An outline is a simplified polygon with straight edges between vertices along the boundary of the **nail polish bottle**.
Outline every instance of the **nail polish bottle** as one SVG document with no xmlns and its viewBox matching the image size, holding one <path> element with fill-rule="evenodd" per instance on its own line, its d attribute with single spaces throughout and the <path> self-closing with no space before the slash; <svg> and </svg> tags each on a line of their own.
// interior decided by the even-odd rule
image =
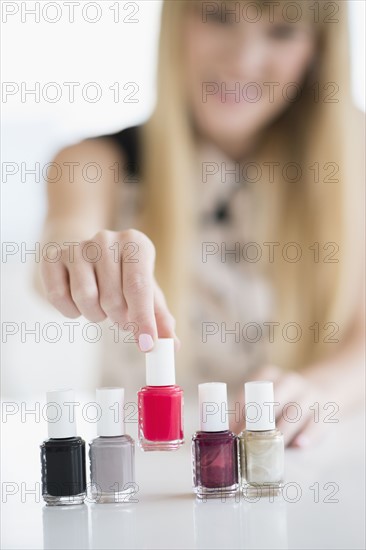
<svg viewBox="0 0 366 550">
<path fill-rule="evenodd" d="M 76 426 L 74 409 L 75 397 L 73 390 L 59 390 L 47 392 L 47 408 L 48 430 L 49 439 L 43 442 L 41 446 L 42 490 L 43 497 L 48 505 L 69 505 L 82 504 L 86 495 L 85 446 L 84 440 L 76 436 Z"/>
<path fill-rule="evenodd" d="M 193 435 L 192 440 L 193 482 L 194 490 L 198 498 L 226 497 L 234 495 L 238 488 L 238 459 L 237 438 L 229 429 L 227 406 L 227 387 L 225 383 L 206 383 L 199 385 L 199 406 L 200 430 Z"/>
<path fill-rule="evenodd" d="M 273 383 L 269 381 L 245 382 L 245 404 L 246 428 L 239 436 L 240 474 L 240 482 L 243 489 L 259 487 L 278 490 L 282 488 L 284 476 L 284 441 L 283 434 L 276 429 L 275 420 Z"/>
<path fill-rule="evenodd" d="M 146 362 L 146 385 L 138 393 L 138 414 L 139 446 L 145 451 L 169 451 L 178 449 L 184 442 L 183 433 L 183 390 L 175 384 L 174 343 L 173 338 L 160 338 L 155 343 L 153 349 L 145 354 Z"/>
<path fill-rule="evenodd" d="M 125 434 L 124 423 L 124 388 L 100 388 L 96 390 L 96 400 L 99 407 L 99 417 L 97 425 L 98 437 L 91 441 L 89 448 L 91 487 L 92 499 L 98 503 L 105 503 L 128 502 L 131 495 L 135 492 L 134 467 L 134 441 L 129 435 Z"/>
</svg>

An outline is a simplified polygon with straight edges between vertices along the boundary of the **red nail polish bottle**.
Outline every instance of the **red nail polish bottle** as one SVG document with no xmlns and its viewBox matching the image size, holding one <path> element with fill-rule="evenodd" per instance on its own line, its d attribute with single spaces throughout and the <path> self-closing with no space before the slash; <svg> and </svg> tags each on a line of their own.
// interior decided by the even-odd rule
<svg viewBox="0 0 366 550">
<path fill-rule="evenodd" d="M 184 443 L 183 432 L 183 390 L 175 384 L 174 343 L 173 338 L 163 338 L 156 341 L 152 350 L 145 354 L 146 360 L 146 386 L 138 392 L 139 426 L 139 445 L 144 451 L 163 450 L 176 450 Z"/>
</svg>

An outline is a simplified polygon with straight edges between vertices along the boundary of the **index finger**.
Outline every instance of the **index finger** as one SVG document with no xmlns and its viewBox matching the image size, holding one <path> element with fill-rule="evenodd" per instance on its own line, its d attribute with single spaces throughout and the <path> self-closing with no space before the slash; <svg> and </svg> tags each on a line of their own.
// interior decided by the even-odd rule
<svg viewBox="0 0 366 550">
<path fill-rule="evenodd" d="M 154 311 L 154 278 L 155 250 L 151 241 L 142 232 L 134 231 L 128 235 L 133 238 L 125 241 L 123 245 L 122 258 L 122 282 L 123 292 L 127 305 L 127 312 L 129 320 L 137 325 L 137 334 L 140 350 L 146 352 L 153 348 L 154 342 L 158 337 L 156 321 Z"/>
</svg>

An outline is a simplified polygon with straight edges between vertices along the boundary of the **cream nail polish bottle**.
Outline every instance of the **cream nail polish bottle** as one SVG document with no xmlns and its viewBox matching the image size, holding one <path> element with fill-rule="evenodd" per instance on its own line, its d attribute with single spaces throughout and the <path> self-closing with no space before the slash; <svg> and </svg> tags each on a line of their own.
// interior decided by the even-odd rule
<svg viewBox="0 0 366 550">
<path fill-rule="evenodd" d="M 283 486 L 284 472 L 284 441 L 283 434 L 276 429 L 274 405 L 273 383 L 269 381 L 258 381 L 245 383 L 245 400 L 246 428 L 239 436 L 240 472 L 240 484 L 243 489 L 251 486 L 277 490 Z"/>
</svg>

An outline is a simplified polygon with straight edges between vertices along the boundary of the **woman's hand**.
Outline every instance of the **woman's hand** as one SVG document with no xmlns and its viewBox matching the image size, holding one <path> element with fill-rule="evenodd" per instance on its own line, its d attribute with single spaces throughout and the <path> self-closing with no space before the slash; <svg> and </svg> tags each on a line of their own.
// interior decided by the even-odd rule
<svg viewBox="0 0 366 550">
<path fill-rule="evenodd" d="M 63 247 L 55 253 L 56 258 L 42 259 L 41 275 L 48 301 L 66 317 L 76 318 L 82 315 L 91 322 L 100 322 L 108 317 L 114 323 L 118 323 L 121 329 L 130 331 L 131 327 L 123 328 L 128 323 L 137 325 L 135 335 L 138 339 L 139 348 L 144 352 L 153 348 L 153 341 L 160 337 L 174 337 L 177 349 L 181 345 L 175 333 L 175 321 L 167 306 L 163 293 L 154 278 L 155 250 L 154 245 L 148 237 L 138 230 L 131 229 L 126 231 L 116 232 L 106 230 L 98 232 L 93 238 L 77 243 L 62 243 L 69 245 Z"/>
<path fill-rule="evenodd" d="M 283 433 L 286 446 L 304 448 L 314 443 L 324 434 L 327 424 L 323 422 L 325 413 L 330 417 L 332 413 L 337 410 L 337 405 L 324 412 L 323 406 L 330 401 L 324 390 L 316 386 L 306 375 L 291 371 L 287 372 L 282 370 L 275 366 L 266 366 L 255 373 L 251 380 L 269 380 L 274 382 L 274 400 L 280 404 L 275 406 L 276 426 Z M 231 429 L 236 432 L 244 428 L 243 423 L 232 425 Z M 242 393 L 239 397 L 241 404 L 240 410 L 243 411 L 244 401 Z M 338 416 L 334 414 L 334 420 Z"/>
</svg>

